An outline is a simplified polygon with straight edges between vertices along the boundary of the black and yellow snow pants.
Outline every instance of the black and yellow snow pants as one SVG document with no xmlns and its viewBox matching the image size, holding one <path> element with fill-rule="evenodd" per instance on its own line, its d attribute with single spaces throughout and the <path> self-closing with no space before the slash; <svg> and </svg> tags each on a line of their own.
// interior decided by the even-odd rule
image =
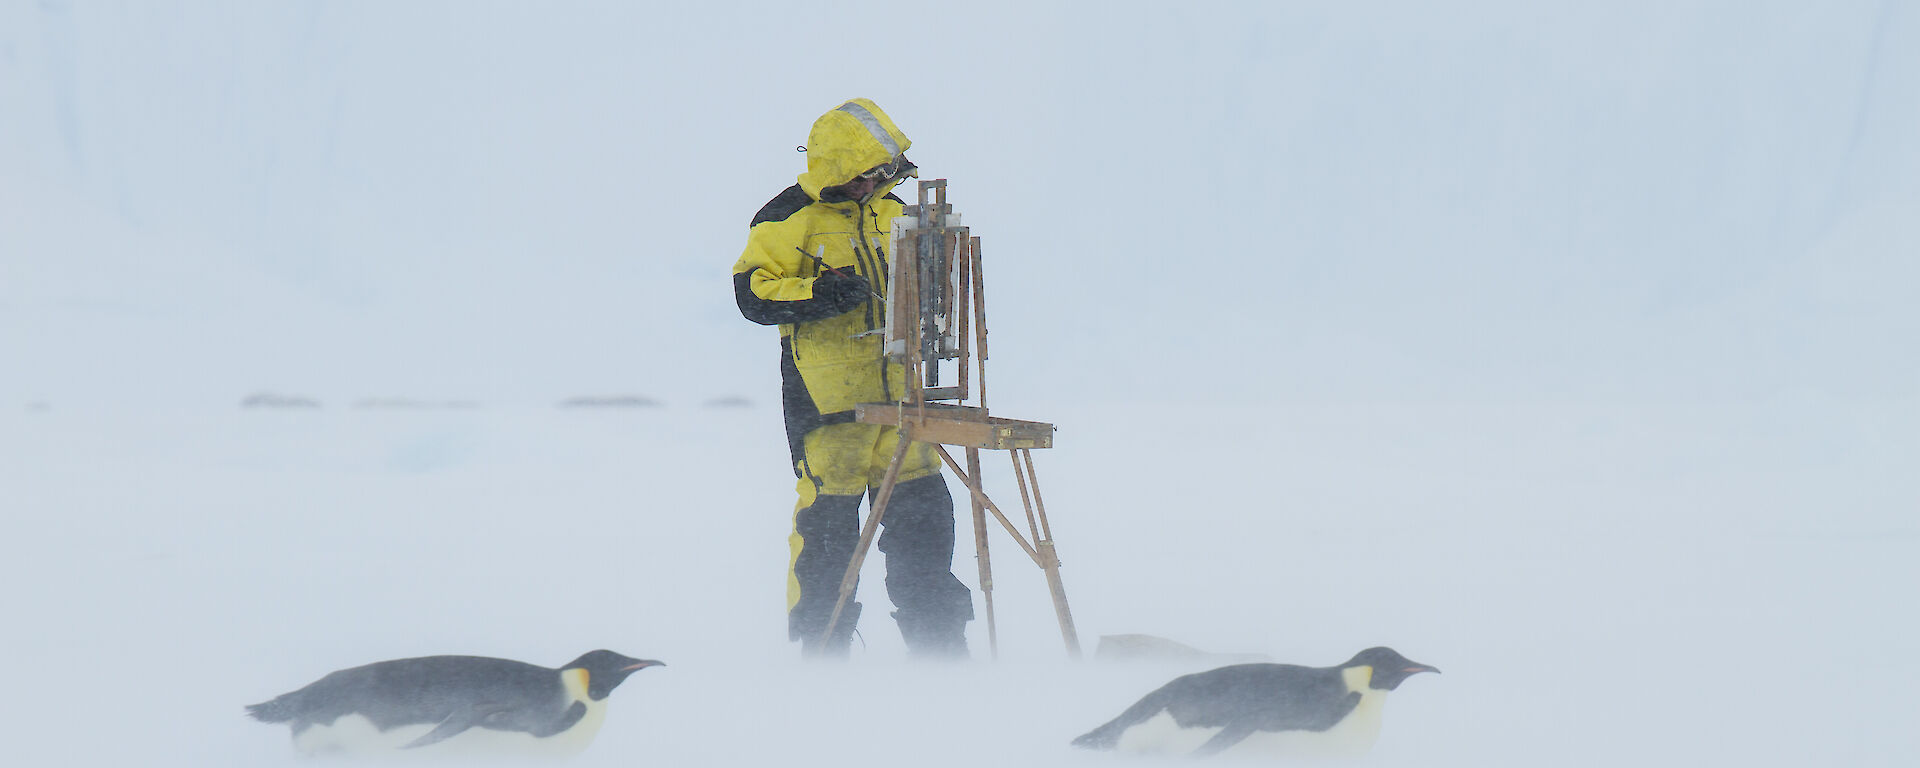
<svg viewBox="0 0 1920 768">
<path fill-rule="evenodd" d="M 876 497 L 900 436 L 896 427 L 848 422 L 821 425 L 804 434 L 799 462 L 788 588 L 790 637 L 812 646 L 824 630 L 859 538 L 861 496 Z M 970 590 L 950 572 L 955 539 L 954 505 L 932 447 L 913 443 L 906 452 L 896 485 L 886 508 L 877 547 L 885 555 L 886 587 L 909 650 L 942 655 L 956 644 L 964 652 L 964 624 L 974 618 Z M 824 653 L 842 650 L 857 618 L 857 605 L 850 600 Z"/>
</svg>

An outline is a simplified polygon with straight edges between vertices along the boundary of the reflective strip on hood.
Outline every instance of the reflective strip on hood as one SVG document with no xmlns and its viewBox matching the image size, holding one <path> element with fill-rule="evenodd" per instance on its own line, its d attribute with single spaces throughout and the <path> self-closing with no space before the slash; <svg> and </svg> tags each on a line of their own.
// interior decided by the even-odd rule
<svg viewBox="0 0 1920 768">
<path fill-rule="evenodd" d="M 849 102 L 839 106 L 837 110 L 851 115 L 861 122 L 871 136 L 881 144 L 890 157 L 899 155 L 901 150 L 890 134 L 874 115 L 864 107 L 854 102 Z"/>
</svg>

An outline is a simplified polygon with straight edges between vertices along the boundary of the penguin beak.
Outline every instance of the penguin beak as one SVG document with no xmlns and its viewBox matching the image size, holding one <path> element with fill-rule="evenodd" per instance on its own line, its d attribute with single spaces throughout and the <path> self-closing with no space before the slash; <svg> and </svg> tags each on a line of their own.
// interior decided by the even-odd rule
<svg viewBox="0 0 1920 768">
<path fill-rule="evenodd" d="M 640 660 L 637 663 L 621 668 L 621 672 L 631 672 L 654 666 L 665 666 L 663 662 L 652 660 Z"/>
<path fill-rule="evenodd" d="M 1441 672 L 1438 668 L 1430 666 L 1417 664 L 1403 669 L 1404 673 L 1409 675 L 1424 672 L 1430 672 L 1438 674 Z"/>
</svg>

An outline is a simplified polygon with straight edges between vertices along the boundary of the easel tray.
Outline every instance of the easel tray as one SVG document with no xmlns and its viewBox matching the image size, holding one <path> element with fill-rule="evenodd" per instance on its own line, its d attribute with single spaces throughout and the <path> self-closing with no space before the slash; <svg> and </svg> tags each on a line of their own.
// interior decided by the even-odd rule
<svg viewBox="0 0 1920 768">
<path fill-rule="evenodd" d="M 901 403 L 862 403 L 855 406 L 856 422 L 897 426 L 911 439 L 920 442 L 995 450 L 1036 449 L 1052 448 L 1054 424 L 989 416 L 978 407 L 928 403 L 915 405 Z"/>
</svg>

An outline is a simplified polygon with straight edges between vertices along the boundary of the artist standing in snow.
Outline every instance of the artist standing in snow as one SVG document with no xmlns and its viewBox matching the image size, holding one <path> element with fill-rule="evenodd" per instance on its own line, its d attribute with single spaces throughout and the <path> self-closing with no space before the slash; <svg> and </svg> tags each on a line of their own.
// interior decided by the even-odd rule
<svg viewBox="0 0 1920 768">
<path fill-rule="evenodd" d="M 733 267 L 735 297 L 742 315 L 756 323 L 780 326 L 783 411 L 799 494 L 794 516 L 788 589 L 789 631 L 807 657 L 845 657 L 861 605 L 849 601 L 829 638 L 821 638 L 858 542 L 860 497 L 876 492 L 900 437 L 897 427 L 856 423 L 853 411 L 856 402 L 896 402 L 906 397 L 903 365 L 885 360 L 882 350 L 888 243 L 892 219 L 903 214 L 904 203 L 889 191 L 918 171 L 903 155 L 910 141 L 872 101 L 855 98 L 815 120 L 806 144 L 807 171 L 753 216 L 747 247 Z M 886 508 L 878 547 L 886 556 L 886 586 L 908 651 L 916 657 L 963 658 L 967 655 L 964 628 L 973 615 L 970 590 L 951 573 L 954 538 L 953 502 L 930 445 L 911 445 Z"/>
</svg>

